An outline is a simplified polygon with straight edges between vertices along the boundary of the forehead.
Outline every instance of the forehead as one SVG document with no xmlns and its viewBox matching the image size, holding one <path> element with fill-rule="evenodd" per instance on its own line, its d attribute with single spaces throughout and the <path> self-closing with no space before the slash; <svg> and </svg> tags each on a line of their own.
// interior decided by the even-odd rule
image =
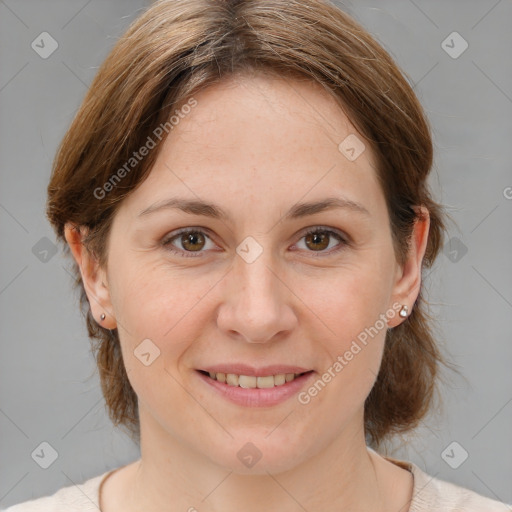
<svg viewBox="0 0 512 512">
<path fill-rule="evenodd" d="M 336 147 L 348 133 L 355 133 L 356 129 L 343 111 L 339 103 L 319 84 L 309 79 L 257 75 L 236 75 L 228 78 L 218 84 L 211 86 L 195 95 L 197 106 L 190 115 L 186 115 L 172 133 L 171 142 L 180 138 L 186 141 L 191 131 L 202 137 L 207 137 L 202 143 L 209 142 L 211 146 L 229 144 L 233 149 L 240 148 L 247 152 L 252 147 L 264 156 L 270 156 L 270 149 L 276 149 L 275 144 L 268 146 L 268 141 L 294 143 L 290 148 L 296 151 L 306 150 L 315 142 L 323 146 Z M 284 153 L 288 147 L 283 147 L 279 153 Z"/>
<path fill-rule="evenodd" d="M 281 203 L 284 197 L 288 202 L 296 202 L 304 196 L 311 200 L 329 194 L 339 193 L 350 200 L 365 198 L 370 207 L 379 203 L 380 188 L 376 178 L 375 161 L 372 153 L 333 97 L 318 84 L 312 81 L 260 76 L 235 76 L 193 95 L 197 105 L 183 111 L 163 145 L 149 177 L 133 195 L 142 202 L 150 196 L 153 201 L 166 199 L 171 194 L 229 202 L 242 196 L 248 201 L 258 201 L 269 205 Z M 350 160 L 340 148 L 348 136 L 350 142 L 355 138 L 365 150 L 355 159 Z"/>
</svg>

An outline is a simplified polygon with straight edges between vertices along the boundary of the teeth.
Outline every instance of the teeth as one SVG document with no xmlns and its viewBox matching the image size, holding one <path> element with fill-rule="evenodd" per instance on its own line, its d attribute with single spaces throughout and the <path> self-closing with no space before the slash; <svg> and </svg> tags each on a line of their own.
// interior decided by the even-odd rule
<svg viewBox="0 0 512 512">
<path fill-rule="evenodd" d="M 257 386 L 257 379 L 259 382 L 259 378 L 258 378 L 254 376 L 250 376 L 240 375 L 238 378 L 238 385 L 243 388 L 256 388 Z"/>
<path fill-rule="evenodd" d="M 274 376 L 266 376 L 264 377 L 257 377 L 257 387 L 260 388 L 270 388 L 274 387 Z"/>
<path fill-rule="evenodd" d="M 238 386 L 239 384 L 239 379 L 238 375 L 232 374 L 226 374 L 226 383 L 231 386 Z"/>
<path fill-rule="evenodd" d="M 261 377 L 221 373 L 209 372 L 209 376 L 213 379 L 231 386 L 236 387 L 238 386 L 242 388 L 251 389 L 260 388 L 260 389 L 283 385 L 294 380 L 299 374 L 290 373 L 286 374 L 280 374 Z"/>
<path fill-rule="evenodd" d="M 283 385 L 286 381 L 285 374 L 274 375 L 274 385 L 277 386 Z"/>
</svg>

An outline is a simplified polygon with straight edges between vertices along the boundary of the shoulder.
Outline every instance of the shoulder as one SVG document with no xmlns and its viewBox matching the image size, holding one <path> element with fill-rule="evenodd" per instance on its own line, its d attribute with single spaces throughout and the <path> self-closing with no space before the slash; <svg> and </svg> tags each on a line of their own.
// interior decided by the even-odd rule
<svg viewBox="0 0 512 512">
<path fill-rule="evenodd" d="M 64 487 L 58 490 L 52 495 L 26 501 L 1 510 L 0 512 L 98 512 L 99 508 L 99 489 L 102 482 L 112 471 L 108 471 L 100 475 L 93 477 L 81 484 Z"/>
<path fill-rule="evenodd" d="M 408 512 L 512 512 L 512 505 L 483 496 L 473 491 L 450 482 L 439 479 L 425 472 L 415 464 L 409 461 L 397 459 L 386 455 L 380 455 L 372 448 L 368 447 L 368 451 L 412 473 L 413 477 L 413 488 Z"/>
<path fill-rule="evenodd" d="M 457 485 L 447 481 L 441 480 L 422 471 L 418 466 L 411 462 L 401 461 L 406 464 L 414 476 L 414 481 L 413 496 L 409 512 L 424 512 L 433 510 L 447 512 L 512 512 L 512 506 L 481 495 L 469 489 Z"/>
</svg>

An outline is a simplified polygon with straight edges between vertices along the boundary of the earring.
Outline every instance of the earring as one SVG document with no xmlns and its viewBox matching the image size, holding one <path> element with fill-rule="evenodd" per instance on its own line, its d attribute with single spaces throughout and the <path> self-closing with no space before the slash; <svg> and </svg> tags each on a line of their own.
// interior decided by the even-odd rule
<svg viewBox="0 0 512 512">
<path fill-rule="evenodd" d="M 104 313 L 102 313 L 100 317 L 101 321 L 105 320 L 106 317 Z"/>
<path fill-rule="evenodd" d="M 407 317 L 408 313 L 408 307 L 407 305 L 403 305 L 399 312 L 399 316 L 403 318 Z"/>
</svg>

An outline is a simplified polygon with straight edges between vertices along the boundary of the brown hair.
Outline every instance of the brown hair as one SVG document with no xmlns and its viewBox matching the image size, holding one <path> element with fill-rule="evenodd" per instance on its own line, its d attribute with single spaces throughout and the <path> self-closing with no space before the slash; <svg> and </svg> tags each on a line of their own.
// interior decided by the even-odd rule
<svg viewBox="0 0 512 512">
<path fill-rule="evenodd" d="M 293 78 L 301 77 L 318 83 L 336 99 L 376 156 L 378 176 L 386 199 L 397 260 L 402 263 L 407 253 L 412 229 L 418 214 L 414 207 L 423 204 L 430 213 L 430 231 L 423 266 L 430 267 L 439 252 L 444 228 L 442 208 L 431 197 L 426 183 L 434 157 L 429 125 L 421 106 L 406 79 L 386 51 L 352 18 L 327 1 L 313 0 L 160 0 L 134 21 L 114 47 L 97 74 L 57 153 L 48 190 L 47 214 L 60 240 L 64 241 L 64 227 L 67 222 L 86 229 L 85 247 L 105 266 L 107 241 L 112 220 L 121 201 L 147 177 L 168 131 L 138 164 L 114 183 L 114 176 L 150 138 L 155 140 L 155 128 L 166 124 L 188 97 L 236 73 L 258 72 Z M 409 317 L 397 327 L 388 330 L 380 373 L 365 403 L 365 434 L 370 445 L 377 446 L 389 435 L 414 429 L 430 408 L 443 358 L 433 338 L 431 322 L 422 293 L 423 287 Z M 140 433 L 137 398 L 125 371 L 117 330 L 104 329 L 92 317 L 78 267 L 74 262 L 74 271 L 90 338 L 99 342 L 95 348 L 102 388 L 110 416 L 115 425 L 125 426 L 137 438 Z"/>
</svg>

